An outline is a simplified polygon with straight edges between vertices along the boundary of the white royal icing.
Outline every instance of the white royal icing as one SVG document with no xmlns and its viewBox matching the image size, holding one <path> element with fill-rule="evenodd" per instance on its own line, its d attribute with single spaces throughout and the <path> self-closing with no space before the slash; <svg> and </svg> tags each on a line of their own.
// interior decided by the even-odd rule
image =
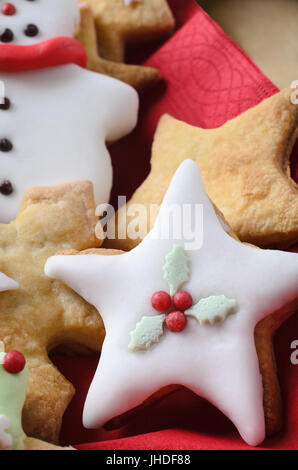
<svg viewBox="0 0 298 470">
<path fill-rule="evenodd" d="M 1 448 L 4 450 L 9 448 L 12 447 L 13 443 L 13 439 L 11 435 L 6 432 L 10 427 L 11 426 L 9 418 L 6 415 L 0 414 L 0 450 Z"/>
<path fill-rule="evenodd" d="M 4 274 L 0 272 L 0 292 L 17 289 L 19 287 L 18 283 L 10 278 Z"/>
<path fill-rule="evenodd" d="M 10 44 L 30 45 L 58 36 L 74 36 L 76 27 L 79 22 L 79 9 L 77 0 L 36 0 L 32 1 L 24 0 L 11 0 L 16 9 L 16 13 L 11 16 L 3 15 L 0 10 L 0 35 L 6 29 L 10 29 L 15 37 Z M 28 24 L 33 24 L 37 27 L 39 31 L 37 35 L 33 37 L 29 37 L 24 34 L 24 30 Z"/>
<path fill-rule="evenodd" d="M 96 204 L 108 202 L 112 183 L 112 169 L 111 160 L 105 142 L 117 140 L 131 131 L 137 122 L 138 96 L 134 89 L 118 80 L 70 64 L 40 70 L 17 73 L 0 73 L 0 79 L 5 83 L 5 95 L 12 103 L 7 111 L 0 110 L 0 120 L 1 138 L 8 138 L 14 146 L 10 152 L 0 152 L 0 171 L 1 179 L 10 181 L 14 190 L 9 196 L 0 194 L 0 222 L 9 222 L 15 218 L 20 202 L 25 191 L 35 186 L 45 186 L 81 180 L 91 180 L 94 184 Z"/>
<path fill-rule="evenodd" d="M 117 256 L 88 255 L 84 256 L 54 256 L 47 261 L 45 271 L 48 276 L 63 281 L 98 309 L 104 321 L 107 333 L 98 367 L 86 400 L 84 412 L 84 423 L 87 428 L 99 427 L 112 418 L 124 413 L 140 404 L 158 390 L 170 384 L 182 384 L 197 394 L 207 399 L 224 413 L 235 424 L 244 440 L 253 446 L 261 443 L 265 437 L 262 382 L 254 340 L 254 328 L 260 320 L 298 296 L 298 255 L 293 253 L 257 249 L 238 242 L 225 232 L 203 187 L 197 165 L 193 161 L 187 160 L 181 164 L 174 177 L 162 204 L 155 226 L 141 244 L 131 251 Z M 180 333 L 167 332 L 150 350 L 131 352 L 128 348 L 130 333 L 143 316 L 156 314 L 151 305 L 150 299 L 154 292 L 168 288 L 162 272 L 165 257 L 171 250 L 174 243 L 185 246 L 189 239 L 159 239 L 160 228 L 168 214 L 167 207 L 172 204 L 203 204 L 203 217 L 204 241 L 201 249 L 188 251 L 190 262 L 190 279 L 182 287 L 193 296 L 194 302 L 212 295 L 224 295 L 231 299 L 237 299 L 237 314 L 228 316 L 224 322 L 213 325 L 200 325 L 195 318 L 188 317 L 187 327 Z"/>
</svg>

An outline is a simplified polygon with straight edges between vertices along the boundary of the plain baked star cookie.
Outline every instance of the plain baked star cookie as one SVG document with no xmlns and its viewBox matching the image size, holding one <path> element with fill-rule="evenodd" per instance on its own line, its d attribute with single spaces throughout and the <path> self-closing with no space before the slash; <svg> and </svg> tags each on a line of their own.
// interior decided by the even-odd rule
<svg viewBox="0 0 298 470">
<path fill-rule="evenodd" d="M 191 158 L 199 165 L 205 189 L 212 200 L 224 215 L 228 223 L 241 240 L 265 247 L 286 247 L 298 241 L 298 186 L 290 177 L 289 157 L 297 135 L 298 117 L 298 105 L 292 104 L 290 97 L 292 90 L 286 89 L 216 129 L 203 129 L 191 126 L 168 115 L 162 116 L 156 132 L 152 149 L 151 172 L 145 181 L 137 190 L 125 208 L 121 209 L 117 217 L 119 225 L 129 224 L 131 216 L 125 221 L 125 210 L 132 209 L 133 204 L 144 204 L 148 210 L 151 204 L 160 204 L 175 171 L 185 158 Z M 139 244 L 140 239 L 132 240 L 128 238 L 123 240 L 109 240 L 105 246 L 127 250 Z M 152 227 L 154 222 L 153 217 L 147 226 Z"/>
<path fill-rule="evenodd" d="M 266 435 L 278 430 L 281 422 L 279 390 L 272 349 L 272 335 L 278 327 L 298 306 L 298 254 L 272 250 L 263 250 L 241 243 L 226 233 L 226 226 L 218 216 L 204 190 L 197 165 L 192 160 L 185 160 L 177 170 L 164 199 L 155 226 L 139 246 L 129 252 L 114 256 L 100 256 L 105 250 L 99 250 L 97 254 L 54 256 L 48 260 L 45 267 L 46 274 L 66 283 L 100 311 L 106 327 L 106 335 L 98 368 L 87 396 L 84 412 L 84 424 L 88 427 L 99 427 L 141 405 L 158 392 L 158 396 L 171 391 L 173 385 L 182 385 L 208 400 L 223 412 L 235 424 L 244 440 L 253 446 L 261 443 Z"/>
<path fill-rule="evenodd" d="M 111 61 L 101 58 L 99 54 L 95 22 L 91 9 L 82 3 L 81 10 L 81 19 L 80 30 L 77 36 L 79 41 L 81 42 L 85 49 L 87 54 L 87 68 L 92 71 L 108 75 L 124 82 L 134 87 L 135 89 L 140 90 L 155 81 L 158 77 L 158 71 L 151 67 L 131 65 Z"/>
<path fill-rule="evenodd" d="M 96 219 L 92 184 L 88 182 L 78 182 L 47 188 L 34 188 L 25 194 L 16 220 L 8 225 L 0 225 L 0 270 L 20 284 L 16 291 L 2 292 L 0 298 L 0 338 L 4 343 L 7 351 L 16 349 L 23 353 L 27 360 L 30 370 L 29 386 L 23 415 L 25 432 L 30 436 L 52 442 L 57 442 L 63 414 L 74 393 L 73 387 L 53 365 L 48 356 L 49 351 L 59 345 L 71 350 L 71 344 L 80 345 L 74 351 L 99 350 L 104 336 L 104 328 L 98 313 L 81 298 L 63 284 L 49 280 L 44 274 L 43 270 L 45 261 L 60 249 L 75 247 L 79 250 L 101 245 L 101 241 L 95 238 Z"/>
<path fill-rule="evenodd" d="M 105 59 L 117 62 L 125 62 L 125 43 L 135 41 L 138 45 L 141 41 L 148 40 L 153 40 L 172 31 L 175 25 L 175 20 L 166 0 L 141 0 L 137 2 L 128 2 L 125 0 L 79 0 L 80 5 L 86 3 L 91 9 L 94 15 L 96 22 L 96 27 L 98 35 L 99 51 L 100 56 Z"/>
</svg>

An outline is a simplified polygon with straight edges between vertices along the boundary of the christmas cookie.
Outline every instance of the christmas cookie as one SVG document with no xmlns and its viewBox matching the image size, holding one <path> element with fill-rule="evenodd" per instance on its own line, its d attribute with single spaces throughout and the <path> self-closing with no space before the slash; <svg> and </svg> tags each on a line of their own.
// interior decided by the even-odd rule
<svg viewBox="0 0 298 470">
<path fill-rule="evenodd" d="M 241 243 L 226 232 L 227 226 L 218 215 L 203 188 L 198 167 L 192 160 L 185 160 L 175 174 L 164 199 L 154 227 L 139 246 L 129 252 L 114 256 L 101 256 L 105 250 L 78 256 L 73 253 L 51 257 L 44 266 L 46 274 L 67 284 L 101 312 L 106 328 L 106 335 L 98 368 L 87 397 L 84 412 L 85 427 L 99 427 L 118 417 L 127 418 L 128 412 L 173 390 L 173 386 L 182 385 L 208 400 L 223 412 L 235 424 L 244 440 L 253 446 L 261 443 L 267 435 L 277 431 L 281 423 L 281 404 L 272 347 L 272 336 L 281 323 L 298 308 L 298 255 L 293 253 L 261 249 Z"/>
<path fill-rule="evenodd" d="M 4 345 L 0 340 L 0 450 L 62 450 L 62 448 L 55 446 L 39 440 L 26 437 L 22 425 L 22 411 L 25 400 L 29 375 L 29 369 L 23 354 L 15 350 L 5 352 Z M 64 450 L 70 450 L 70 448 Z"/>
<path fill-rule="evenodd" d="M 0 78 L 5 88 L 5 96 L 0 108 L 1 133 L 0 140 L 0 222 L 9 222 L 15 218 L 22 196 L 26 190 L 36 186 L 45 186 L 66 183 L 78 180 L 89 180 L 93 182 L 96 204 L 108 202 L 112 183 L 112 164 L 105 142 L 115 141 L 131 131 L 137 122 L 138 97 L 134 89 L 120 81 L 83 69 L 87 62 L 84 47 L 72 37 L 75 33 L 75 20 L 78 15 L 78 4 L 74 1 L 67 1 L 64 8 L 59 8 L 57 1 L 30 2 L 23 0 L 16 4 L 16 15 L 5 16 L 7 23 L 15 17 L 16 21 L 29 22 L 26 7 L 30 13 L 36 7 L 39 16 L 44 18 L 44 22 L 51 24 L 57 22 L 61 25 L 65 25 L 64 37 L 52 37 L 46 40 L 41 33 L 38 37 L 41 42 L 0 43 Z M 51 34 L 57 34 L 54 27 Z M 41 30 L 43 22 L 38 23 Z M 63 34 L 59 27 L 58 34 Z M 59 13 L 59 21 L 55 18 Z"/>
<path fill-rule="evenodd" d="M 148 210 L 148 227 L 153 226 L 155 217 L 149 218 L 149 209 L 152 204 L 160 204 L 172 177 L 176 169 L 185 158 L 192 158 L 199 165 L 205 189 L 212 200 L 223 213 L 229 224 L 241 240 L 265 247 L 286 247 L 298 242 L 298 186 L 291 178 L 289 161 L 291 150 L 297 136 L 298 116 L 298 105 L 293 104 L 291 98 L 294 90 L 286 89 L 216 129 L 200 129 L 179 121 L 168 115 L 162 117 L 155 135 L 152 153 L 151 172 L 143 184 L 139 187 L 126 207 L 120 211 L 117 218 L 122 234 L 132 218 L 129 214 L 125 220 L 126 210 L 133 209 L 133 204 L 141 204 L 146 206 Z M 106 246 L 125 250 L 133 248 L 140 242 L 140 237 L 134 240 L 128 239 L 110 240 Z"/>
<path fill-rule="evenodd" d="M 80 30 L 78 36 L 78 40 L 81 42 L 85 49 L 87 54 L 87 68 L 93 71 L 111 76 L 125 82 L 138 90 L 140 90 L 155 81 L 158 77 L 158 71 L 151 67 L 129 65 L 104 59 L 99 54 L 97 36 L 94 17 L 90 8 L 84 4 L 82 4 L 81 11 L 81 17 Z"/>
<path fill-rule="evenodd" d="M 0 298 L 0 338 L 4 343 L 7 351 L 18 350 L 25 356 L 30 370 L 29 386 L 23 413 L 25 431 L 29 436 L 57 443 L 63 414 L 74 393 L 74 388 L 53 365 L 48 355 L 53 348 L 60 345 L 65 351 L 84 353 L 90 350 L 99 350 L 105 333 L 103 325 L 97 311 L 80 297 L 60 282 L 53 281 L 44 275 L 44 264 L 48 258 L 59 250 L 74 247 L 79 250 L 100 246 L 101 241 L 95 237 L 95 229 L 97 221 L 91 182 L 78 182 L 53 187 L 37 188 L 28 191 L 24 197 L 16 220 L 9 224 L 0 225 L 0 269 L 17 282 L 19 288 L 13 291 L 2 292 Z M 18 287 L 14 283 L 5 287 Z M 101 232 L 97 229 L 98 237 Z"/>
<path fill-rule="evenodd" d="M 167 35 L 173 31 L 175 24 L 175 20 L 166 0 L 141 0 L 137 1 L 117 0 L 79 0 L 79 3 L 86 4 L 91 8 L 95 18 L 99 45 L 99 53 L 102 58 L 116 62 L 125 62 L 125 45 L 128 43 L 135 43 L 139 45 L 143 41 L 153 40 L 162 36 Z"/>
</svg>

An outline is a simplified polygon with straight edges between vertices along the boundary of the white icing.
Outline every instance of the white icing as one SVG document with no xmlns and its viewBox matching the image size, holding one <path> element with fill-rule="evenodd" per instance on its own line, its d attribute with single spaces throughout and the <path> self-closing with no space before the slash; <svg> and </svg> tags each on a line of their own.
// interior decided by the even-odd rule
<svg viewBox="0 0 298 470">
<path fill-rule="evenodd" d="M 0 272 L 0 292 L 17 289 L 19 286 L 17 282 L 8 277 L 4 274 Z M 0 350 L 1 352 L 1 347 Z"/>
<path fill-rule="evenodd" d="M 298 254 L 258 249 L 240 243 L 226 234 L 203 188 L 197 165 L 188 159 L 181 164 L 174 177 L 166 195 L 154 228 L 138 247 L 127 253 L 116 256 L 54 256 L 47 261 L 45 271 L 48 276 L 62 280 L 98 309 L 104 321 L 107 333 L 98 367 L 87 397 L 84 412 L 84 423 L 87 428 L 99 427 L 112 418 L 121 414 L 138 405 L 159 389 L 170 384 L 182 384 L 214 404 L 235 424 L 244 440 L 252 445 L 258 445 L 265 437 L 262 382 L 254 340 L 254 327 L 260 320 L 298 296 Z M 130 333 L 144 315 L 154 315 L 150 301 L 152 294 L 159 290 L 167 290 L 167 283 L 163 278 L 162 267 L 166 256 L 175 244 L 185 245 L 187 240 L 160 240 L 156 238 L 169 204 L 203 204 L 204 242 L 201 249 L 188 252 L 190 260 L 190 280 L 182 287 L 193 296 L 194 303 L 211 295 L 224 295 L 232 299 L 237 299 L 237 314 L 229 316 L 224 322 L 212 326 L 202 325 L 190 317 L 184 332 L 164 335 L 158 344 L 147 351 L 132 353 L 127 348 Z"/>
<path fill-rule="evenodd" d="M 13 444 L 13 439 L 11 435 L 6 432 L 10 427 L 10 421 L 8 417 L 6 415 L 0 414 L 0 450 L 2 447 L 3 451 L 5 449 L 11 448 Z"/>
<path fill-rule="evenodd" d="M 14 35 L 14 39 L 10 44 L 30 45 L 58 36 L 74 36 L 76 26 L 79 22 L 79 9 L 77 0 L 37 0 L 33 1 L 21 0 L 12 0 L 12 4 L 16 7 L 16 13 L 11 16 L 4 15 L 0 11 L 0 35 L 7 28 L 11 30 Z M 29 37 L 24 34 L 24 30 L 28 24 L 34 24 L 38 27 L 39 31 L 38 35 L 34 37 Z"/>
<path fill-rule="evenodd" d="M 7 138 L 13 143 L 13 150 L 7 153 L 0 151 L 0 174 L 2 180 L 10 180 L 15 191 L 9 196 L 0 194 L 0 222 L 9 222 L 15 218 L 20 202 L 25 191 L 35 186 L 44 186 L 70 182 L 77 180 L 91 180 L 94 184 L 96 204 L 108 202 L 112 183 L 112 168 L 111 161 L 105 142 L 118 139 L 130 132 L 137 122 L 138 96 L 134 89 L 120 81 L 70 64 L 41 70 L 18 73 L 0 73 L 0 79 L 5 83 L 5 95 L 11 102 L 11 108 L 5 111 L 0 110 L 0 138 Z"/>
</svg>

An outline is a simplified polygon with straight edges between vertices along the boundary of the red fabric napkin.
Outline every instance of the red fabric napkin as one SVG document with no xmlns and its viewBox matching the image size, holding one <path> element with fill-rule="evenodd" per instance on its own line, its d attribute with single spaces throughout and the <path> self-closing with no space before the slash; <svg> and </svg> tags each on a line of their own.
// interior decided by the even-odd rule
<svg viewBox="0 0 298 470">
<path fill-rule="evenodd" d="M 220 27 L 191 0 L 172 0 L 170 3 L 177 18 L 178 30 L 147 62 L 160 70 L 163 80 L 143 97 L 138 128 L 131 136 L 114 145 L 111 149 L 115 174 L 115 183 L 112 199 L 115 204 L 118 195 L 130 195 L 144 179 L 149 171 L 150 151 L 153 135 L 160 116 L 166 112 L 191 124 L 207 128 L 217 127 L 273 94 L 279 91 L 241 49 L 222 31 Z M 55 354 L 54 361 L 67 378 L 75 385 L 77 393 L 65 415 L 62 430 L 62 444 L 76 445 L 80 449 L 147 449 L 151 450 L 210 449 L 251 449 L 241 439 L 233 425 L 215 408 L 189 391 L 183 390 L 174 394 L 141 415 L 119 430 L 108 432 L 102 429 L 92 431 L 83 429 L 81 421 L 84 401 L 98 361 L 97 356 L 70 358 Z M 276 355 L 285 408 L 284 428 L 278 436 L 266 440 L 258 449 L 298 449 L 298 366 L 290 364 L 291 342 L 298 338 L 298 318 L 296 314 L 276 334 Z M 298 178 L 298 159 L 293 157 L 292 174 Z"/>
</svg>

